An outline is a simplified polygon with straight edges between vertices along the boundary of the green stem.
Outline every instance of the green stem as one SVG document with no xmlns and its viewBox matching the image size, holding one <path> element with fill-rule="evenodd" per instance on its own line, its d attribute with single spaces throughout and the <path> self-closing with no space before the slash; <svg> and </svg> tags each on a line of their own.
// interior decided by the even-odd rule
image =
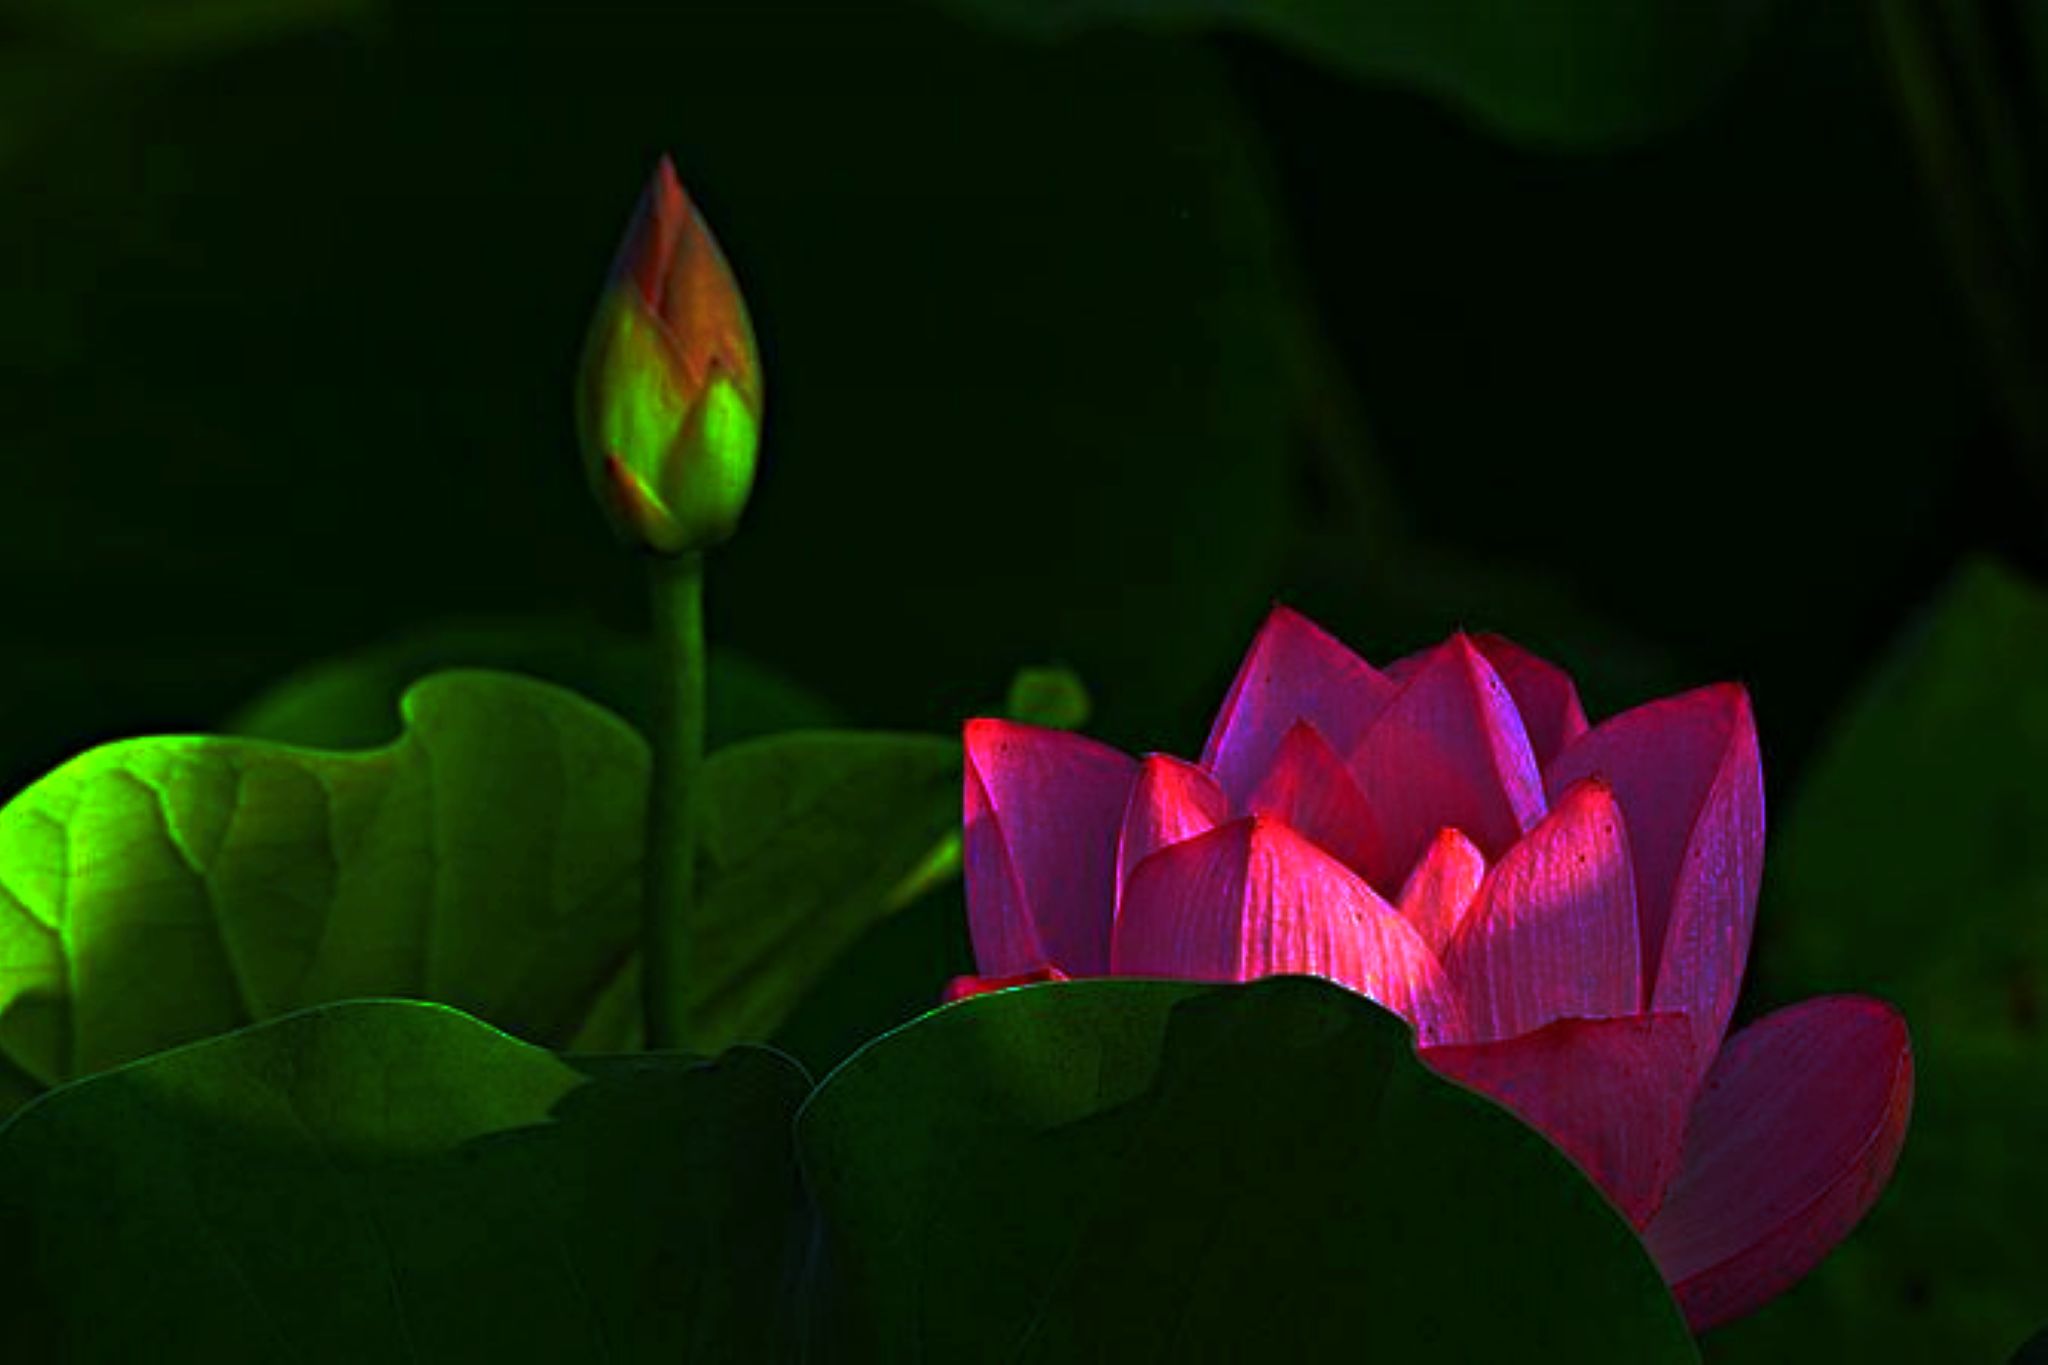
<svg viewBox="0 0 2048 1365">
<path fill-rule="evenodd" d="M 696 552 L 649 559 L 656 688 L 651 736 L 653 760 L 647 812 L 643 915 L 643 1006 L 647 1049 L 665 1050 L 683 1047 L 681 991 L 691 976 L 690 952 L 697 841 L 696 802 L 705 747 L 705 657 L 702 606 L 702 554 Z"/>
</svg>

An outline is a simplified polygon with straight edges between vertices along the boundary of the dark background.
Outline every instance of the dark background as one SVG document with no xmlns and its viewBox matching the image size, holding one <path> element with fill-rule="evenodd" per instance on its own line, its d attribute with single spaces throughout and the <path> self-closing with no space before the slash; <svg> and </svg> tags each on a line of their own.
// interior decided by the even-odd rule
<svg viewBox="0 0 2048 1365">
<path fill-rule="evenodd" d="M 1057 660 L 1080 672 L 1097 702 L 1091 731 L 1133 749 L 1191 750 L 1269 599 L 1290 601 L 1378 660 L 1464 628 L 1502 630 L 1571 668 L 1595 716 L 1718 677 L 1751 686 L 1774 811 L 1786 808 L 1848 697 L 1961 564 L 1984 553 L 2038 574 L 2046 541 L 2034 220 L 2042 107 L 2021 6 L 1983 5 L 1981 43 L 1914 4 L 1725 6 L 1725 43 L 1704 44 L 1652 2 L 1536 5 L 1481 62 L 1425 21 L 1386 35 L 1081 22 L 1093 8 L 1171 14 L 1171 5 L 1066 5 L 1035 33 L 989 19 L 1003 4 L 461 5 L 269 0 L 178 7 L 37 1 L 0 10 L 0 575 L 11 602 L 0 666 L 0 783 L 9 791 L 88 743 L 145 731 L 207 729 L 294 667 L 455 618 L 528 616 L 640 629 L 640 582 L 587 502 L 572 440 L 568 378 L 608 256 L 653 158 L 670 150 L 742 277 L 763 344 L 771 402 L 762 472 L 745 529 L 711 566 L 714 637 L 814 690 L 858 724 L 941 729 L 995 703 L 1015 667 Z M 1827 1341 L 1863 1293 L 1904 1314 L 1947 1311 L 1922 1264 L 1772 1312 Z"/>
</svg>

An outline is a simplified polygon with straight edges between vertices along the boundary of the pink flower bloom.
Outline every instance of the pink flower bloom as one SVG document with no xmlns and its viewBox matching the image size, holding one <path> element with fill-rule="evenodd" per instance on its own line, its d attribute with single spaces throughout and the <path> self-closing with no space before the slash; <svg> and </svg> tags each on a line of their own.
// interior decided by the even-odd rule
<svg viewBox="0 0 2048 1365">
<path fill-rule="evenodd" d="M 1761 767 L 1748 697 L 1740 686 L 1720 685 L 1649 703 L 1590 729 L 1569 676 L 1502 638 L 1459 636 L 1377 671 L 1299 614 L 1280 607 L 1267 620 L 1237 673 L 1197 764 L 1158 754 L 1136 759 L 1081 736 L 984 718 L 967 724 L 964 804 L 967 901 L 979 977 L 954 982 L 947 998 L 1028 982 L 1112 974 L 1238 982 L 1281 972 L 1319 975 L 1362 993 L 1410 1022 L 1426 1064 L 1518 1113 L 1576 1161 L 1638 1231 L 1697 1331 L 1749 1312 L 1803 1278 L 1875 1203 L 1902 1147 L 1913 1085 L 1905 1022 L 1889 1004 L 1857 996 L 1823 996 L 1771 1013 L 1724 1041 L 1748 952 L 1764 848 Z"/>
</svg>

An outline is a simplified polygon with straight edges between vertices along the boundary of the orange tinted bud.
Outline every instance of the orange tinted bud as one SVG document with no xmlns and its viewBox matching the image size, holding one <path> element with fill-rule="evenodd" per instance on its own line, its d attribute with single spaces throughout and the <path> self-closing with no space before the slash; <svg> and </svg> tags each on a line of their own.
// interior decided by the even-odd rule
<svg viewBox="0 0 2048 1365">
<path fill-rule="evenodd" d="M 578 380 L 578 431 L 592 488 L 614 525 L 630 542 L 661 553 L 681 553 L 715 546 L 733 534 L 753 485 L 762 410 L 762 385 L 757 348 L 743 298 L 723 253 L 684 191 L 668 158 L 662 157 L 644 192 L 615 259 L 586 344 Z"/>
</svg>

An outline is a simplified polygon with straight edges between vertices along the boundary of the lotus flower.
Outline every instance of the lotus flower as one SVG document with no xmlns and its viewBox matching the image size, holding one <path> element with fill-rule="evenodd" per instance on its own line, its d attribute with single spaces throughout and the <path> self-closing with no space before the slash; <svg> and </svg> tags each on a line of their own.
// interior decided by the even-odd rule
<svg viewBox="0 0 2048 1365">
<path fill-rule="evenodd" d="M 964 852 L 970 928 L 979 977 L 954 982 L 949 997 L 1026 982 L 1113 974 L 1236 982 L 1281 972 L 1318 975 L 1361 993 L 1410 1022 L 1426 1064 L 1511 1109 L 1573 1159 L 1636 1229 L 1696 1331 L 1747 1313 L 1803 1278 L 1873 1205 L 1898 1158 L 1910 1108 L 1913 1066 L 1904 1021 L 1889 1004 L 1855 995 L 1814 998 L 1771 1013 L 1725 1039 L 1750 944 L 1765 832 L 1760 761 L 1748 696 L 1738 685 L 1714 686 L 1642 705 L 1590 728 L 1568 675 L 1502 638 L 1459 636 L 1377 671 L 1301 615 L 1281 607 L 1267 619 L 1238 671 L 1197 763 L 1155 753 L 1138 760 L 1083 736 L 984 718 L 967 723 Z"/>
</svg>

